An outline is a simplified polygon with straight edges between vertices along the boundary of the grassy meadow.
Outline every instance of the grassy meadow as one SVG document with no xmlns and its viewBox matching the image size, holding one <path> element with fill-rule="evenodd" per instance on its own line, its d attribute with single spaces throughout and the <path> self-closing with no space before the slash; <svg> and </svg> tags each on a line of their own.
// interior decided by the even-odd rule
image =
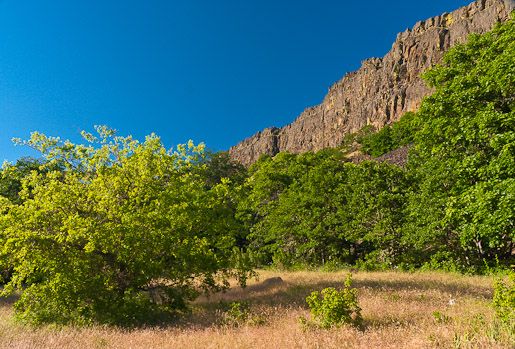
<svg viewBox="0 0 515 349">
<path fill-rule="evenodd" d="M 15 322 L 12 318 L 12 307 L 15 297 L 0 299 L 0 348 L 229 348 L 454 348 L 509 348 L 515 346 L 515 333 L 498 324 L 491 303 L 493 295 L 493 278 L 484 276 L 466 276 L 457 274 L 436 272 L 405 273 L 401 272 L 353 272 L 353 286 L 359 290 L 358 299 L 364 321 L 360 327 L 348 325 L 330 330 L 316 329 L 302 329 L 297 320 L 301 316 L 311 318 L 305 299 L 311 292 L 332 286 L 338 289 L 343 287 L 347 272 L 297 271 L 259 271 L 259 280 L 252 279 L 246 289 L 235 287 L 226 293 L 196 300 L 191 314 L 168 326 L 140 328 L 131 330 L 96 326 L 82 328 L 46 326 L 34 329 Z M 244 305 L 246 300 L 249 306 L 246 310 L 243 306 L 231 312 L 230 305 L 234 301 Z M 282 281 L 266 279 L 280 277 Z"/>
</svg>

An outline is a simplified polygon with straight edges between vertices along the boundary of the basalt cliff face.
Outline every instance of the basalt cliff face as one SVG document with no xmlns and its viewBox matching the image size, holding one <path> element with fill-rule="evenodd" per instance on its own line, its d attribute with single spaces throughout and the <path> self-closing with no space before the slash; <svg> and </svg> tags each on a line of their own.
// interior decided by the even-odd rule
<svg viewBox="0 0 515 349">
<path fill-rule="evenodd" d="M 373 125 L 378 129 L 389 123 L 396 121 L 407 111 L 416 111 L 422 99 L 431 92 L 419 75 L 441 61 L 442 54 L 455 44 L 464 42 L 470 33 L 483 33 L 491 30 L 496 22 L 503 22 L 509 19 L 509 14 L 515 7 L 515 0 L 479 0 L 467 6 L 451 12 L 416 23 L 414 27 L 398 34 L 391 50 L 382 58 L 373 58 L 363 61 L 361 69 L 347 74 L 332 86 L 321 104 L 307 109 L 293 122 L 281 128 L 272 127 L 264 130 L 230 148 L 230 157 L 248 167 L 263 154 L 273 155 L 284 151 L 300 153 L 312 150 L 316 151 L 328 147 L 336 147 L 341 144 L 345 135 L 357 131 L 366 125 Z"/>
</svg>

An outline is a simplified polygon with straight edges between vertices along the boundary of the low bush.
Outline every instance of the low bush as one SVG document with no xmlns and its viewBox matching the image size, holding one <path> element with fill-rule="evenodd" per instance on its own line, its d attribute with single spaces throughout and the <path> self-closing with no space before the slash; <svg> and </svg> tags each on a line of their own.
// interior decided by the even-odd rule
<svg viewBox="0 0 515 349">
<path fill-rule="evenodd" d="M 332 327 L 339 327 L 345 323 L 358 324 L 362 321 L 361 313 L 361 309 L 358 305 L 357 298 L 357 290 L 350 288 L 352 284 L 351 274 L 348 274 L 346 282 L 344 283 L 345 287 L 341 292 L 332 287 L 326 288 L 320 292 L 315 291 L 305 299 L 311 309 L 311 313 L 313 317 L 312 321 L 307 321 L 304 317 L 299 318 L 299 323 L 305 327 L 312 326 L 328 329 Z"/>
<path fill-rule="evenodd" d="M 515 315 L 515 273 L 513 270 L 509 276 L 509 283 L 506 283 L 499 279 L 494 283 L 495 291 L 493 302 L 493 305 L 496 310 L 496 313 L 500 320 L 506 323 L 512 323 Z"/>
</svg>

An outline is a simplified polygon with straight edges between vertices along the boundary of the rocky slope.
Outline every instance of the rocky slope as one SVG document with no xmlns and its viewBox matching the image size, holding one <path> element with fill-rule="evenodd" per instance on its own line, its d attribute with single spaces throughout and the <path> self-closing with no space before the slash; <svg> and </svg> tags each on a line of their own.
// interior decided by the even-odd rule
<svg viewBox="0 0 515 349">
<path fill-rule="evenodd" d="M 414 27 L 398 34 L 391 50 L 382 58 L 373 58 L 363 61 L 361 69 L 346 74 L 342 79 L 333 85 L 320 105 L 306 109 L 296 120 L 282 128 L 270 127 L 230 148 L 231 158 L 248 166 L 257 160 L 261 154 L 275 155 L 279 152 L 287 151 L 297 153 L 339 146 L 343 140 L 344 135 L 357 131 L 366 125 L 371 124 L 378 128 L 397 120 L 406 112 L 417 110 L 423 97 L 432 92 L 419 77 L 424 71 L 440 62 L 443 53 L 455 44 L 465 41 L 469 33 L 483 33 L 491 30 L 496 22 L 509 20 L 509 14 L 515 7 L 515 0 L 479 0 L 453 12 L 444 14 L 416 23 Z"/>
</svg>

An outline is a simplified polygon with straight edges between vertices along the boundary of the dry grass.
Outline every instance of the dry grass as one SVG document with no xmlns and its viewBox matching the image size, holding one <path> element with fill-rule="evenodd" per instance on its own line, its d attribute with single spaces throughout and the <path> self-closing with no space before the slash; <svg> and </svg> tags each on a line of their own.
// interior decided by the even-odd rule
<svg viewBox="0 0 515 349">
<path fill-rule="evenodd" d="M 232 348 L 445 348 L 449 347 L 506 348 L 515 347 L 515 334 L 497 323 L 491 305 L 493 291 L 492 278 L 441 273 L 359 272 L 353 274 L 354 285 L 359 291 L 358 297 L 364 320 L 363 327 L 345 326 L 339 329 L 302 331 L 297 322 L 299 316 L 309 317 L 309 311 L 306 307 L 305 299 L 312 291 L 331 286 L 342 287 L 347 272 L 280 272 L 264 271 L 260 273 L 260 281 L 253 280 L 245 290 L 236 288 L 224 294 L 198 300 L 195 304 L 193 313 L 177 323 L 158 328 L 143 328 L 130 331 L 105 327 L 94 327 L 83 329 L 67 327 L 59 329 L 49 326 L 38 329 L 25 327 L 13 321 L 11 306 L 14 299 L 0 300 L 0 348 Z M 227 315 L 227 302 L 250 300 L 251 310 L 248 321 L 240 321 L 237 327 L 224 325 L 223 320 Z M 266 278 L 280 276 L 285 282 L 263 282 Z M 455 305 L 449 304 L 452 298 Z"/>
</svg>

